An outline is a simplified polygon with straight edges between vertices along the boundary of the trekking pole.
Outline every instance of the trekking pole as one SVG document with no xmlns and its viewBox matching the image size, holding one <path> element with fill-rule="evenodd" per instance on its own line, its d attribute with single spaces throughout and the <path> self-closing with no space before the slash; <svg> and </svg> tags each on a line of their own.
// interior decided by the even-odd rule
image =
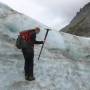
<svg viewBox="0 0 90 90">
<path fill-rule="evenodd" d="M 49 31 L 51 29 L 45 29 L 47 30 L 46 33 L 44 40 L 44 42 L 41 48 L 40 53 L 38 59 L 39 60 L 43 49 L 45 42 L 46 39 Z"/>
</svg>

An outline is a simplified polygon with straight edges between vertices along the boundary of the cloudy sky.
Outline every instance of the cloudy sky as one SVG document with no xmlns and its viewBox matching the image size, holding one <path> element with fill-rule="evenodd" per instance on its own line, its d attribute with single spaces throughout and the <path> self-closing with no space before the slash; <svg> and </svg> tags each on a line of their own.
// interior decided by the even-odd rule
<svg viewBox="0 0 90 90">
<path fill-rule="evenodd" d="M 61 28 L 70 22 L 72 19 L 76 14 L 76 12 L 80 10 L 80 8 L 82 8 L 86 3 L 90 2 L 90 0 L 0 0 L 0 2 L 4 3 L 8 5 L 14 9 L 31 17 L 50 27 L 57 28 Z"/>
</svg>

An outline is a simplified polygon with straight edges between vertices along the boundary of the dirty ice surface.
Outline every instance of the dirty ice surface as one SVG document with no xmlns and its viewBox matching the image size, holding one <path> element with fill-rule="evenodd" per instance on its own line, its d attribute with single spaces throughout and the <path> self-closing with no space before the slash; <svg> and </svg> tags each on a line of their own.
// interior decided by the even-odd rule
<svg viewBox="0 0 90 90">
<path fill-rule="evenodd" d="M 20 50 L 16 49 L 13 43 L 14 43 L 14 38 L 13 40 L 8 37 L 8 35 L 6 39 L 6 36 L 2 35 L 2 33 L 0 33 L 0 78 L 0 90 L 90 90 L 90 62 L 88 61 L 76 61 L 72 59 L 70 59 L 62 55 L 62 52 L 59 50 L 51 49 L 49 50 L 46 48 L 45 47 L 42 53 L 41 57 L 39 61 L 37 60 L 40 49 L 41 46 L 35 46 L 35 51 L 34 74 L 36 78 L 36 80 L 31 82 L 25 80 L 24 77 L 24 69 L 23 71 L 24 64 L 24 59 Z"/>
</svg>

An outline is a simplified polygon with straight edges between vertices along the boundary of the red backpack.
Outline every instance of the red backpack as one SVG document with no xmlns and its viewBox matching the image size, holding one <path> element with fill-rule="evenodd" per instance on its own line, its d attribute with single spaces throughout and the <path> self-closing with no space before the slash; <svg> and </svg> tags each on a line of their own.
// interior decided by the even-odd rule
<svg viewBox="0 0 90 90">
<path fill-rule="evenodd" d="M 35 32 L 32 30 L 27 30 L 29 31 L 24 31 L 20 32 L 20 37 L 21 35 L 22 39 L 28 43 L 32 43 L 32 34 Z"/>
<path fill-rule="evenodd" d="M 17 39 L 16 42 L 16 47 L 19 49 L 26 47 L 28 47 L 26 43 L 30 43 L 33 47 L 32 39 L 32 35 L 34 32 L 34 30 L 27 30 L 29 31 L 24 31 L 20 32 L 20 34 Z M 25 42 L 24 43 L 24 41 L 25 41 Z"/>
</svg>

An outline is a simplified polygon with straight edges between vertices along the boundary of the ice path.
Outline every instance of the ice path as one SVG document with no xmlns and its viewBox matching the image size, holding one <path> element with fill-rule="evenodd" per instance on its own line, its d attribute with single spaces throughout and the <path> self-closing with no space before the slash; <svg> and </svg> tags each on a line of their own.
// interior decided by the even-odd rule
<svg viewBox="0 0 90 90">
<path fill-rule="evenodd" d="M 13 45 L 6 43 L 6 45 L 4 44 L 0 44 L 0 47 L 3 47 L 0 50 L 0 78 L 1 76 L 0 83 L 0 90 L 90 90 L 90 62 L 80 61 L 76 61 L 69 59 L 65 57 L 59 52 L 59 53 L 55 51 L 53 52 L 46 49 L 44 49 L 39 62 L 37 59 L 37 58 L 40 48 L 40 46 L 37 46 L 35 49 L 35 60 L 34 71 L 36 79 L 36 80 L 31 82 L 25 81 L 24 76 L 23 66 L 24 64 L 24 60 L 21 52 L 15 48 L 13 48 Z"/>
</svg>

